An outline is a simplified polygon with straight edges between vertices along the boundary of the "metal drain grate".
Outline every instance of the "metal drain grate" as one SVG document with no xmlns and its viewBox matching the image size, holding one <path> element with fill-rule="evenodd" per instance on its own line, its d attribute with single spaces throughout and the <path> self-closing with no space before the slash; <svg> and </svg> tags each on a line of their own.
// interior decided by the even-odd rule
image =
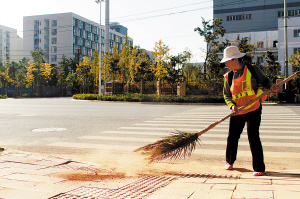
<svg viewBox="0 0 300 199">
<path fill-rule="evenodd" d="M 161 188 L 166 186 L 178 178 L 173 176 L 166 176 L 162 177 L 156 176 L 149 176 L 124 186 L 117 189 L 107 189 L 91 187 L 80 187 L 76 189 L 72 190 L 68 192 L 59 194 L 48 199 L 72 199 L 74 198 L 81 199 L 125 199 L 129 198 L 134 199 L 141 199 L 145 198 L 153 193 L 157 190 Z"/>
<path fill-rule="evenodd" d="M 236 179 L 240 179 L 240 175 L 226 175 L 210 174 L 174 174 L 176 175 L 172 174 L 175 176 L 177 176 L 181 178 L 223 178 Z"/>
<path fill-rule="evenodd" d="M 95 168 L 90 165 L 86 165 L 82 166 L 83 165 L 72 165 L 72 163 L 77 164 L 77 162 L 71 161 L 67 161 L 67 162 L 60 164 L 48 167 L 46 168 L 56 168 L 69 169 L 76 170 L 87 171 L 96 173 L 105 172 L 109 172 L 109 171 L 105 169 L 101 169 Z"/>
</svg>

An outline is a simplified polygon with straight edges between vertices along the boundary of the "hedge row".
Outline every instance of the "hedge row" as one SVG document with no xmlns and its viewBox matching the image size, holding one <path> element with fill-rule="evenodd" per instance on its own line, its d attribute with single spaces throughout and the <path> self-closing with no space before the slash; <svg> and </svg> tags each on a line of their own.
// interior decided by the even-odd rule
<svg viewBox="0 0 300 199">
<path fill-rule="evenodd" d="M 7 97 L 7 95 L 0 95 L 0 99 L 6 99 Z"/>
<path fill-rule="evenodd" d="M 146 95 L 136 94 L 116 95 L 102 95 L 100 96 L 96 94 L 75 94 L 77 95 L 73 95 L 73 99 L 87 100 L 91 100 L 112 101 L 118 101 L 139 102 L 175 102 L 182 103 L 180 102 L 189 103 L 225 103 L 223 96 L 215 97 L 202 96 L 188 97 L 175 96 L 161 95 Z"/>
</svg>

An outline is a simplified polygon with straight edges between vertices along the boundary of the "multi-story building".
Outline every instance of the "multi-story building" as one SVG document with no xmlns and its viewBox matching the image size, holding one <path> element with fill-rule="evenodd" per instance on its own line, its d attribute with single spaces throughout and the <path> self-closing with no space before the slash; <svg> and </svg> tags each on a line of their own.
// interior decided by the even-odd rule
<svg viewBox="0 0 300 199">
<path fill-rule="evenodd" d="M 45 53 L 47 62 L 57 66 L 64 54 L 67 58 L 80 59 L 84 56 L 88 56 L 93 57 L 96 49 L 99 51 L 101 42 L 102 48 L 100 49 L 104 49 L 104 45 L 105 27 L 103 26 L 99 27 L 99 24 L 73 13 L 62 13 L 58 14 L 54 14 L 31 16 L 26 16 L 23 18 L 24 34 L 24 57 L 30 57 L 30 51 L 33 51 L 43 49 Z M 117 46 L 119 51 L 121 51 L 124 41 L 125 34 L 120 33 L 115 30 L 110 29 L 110 50 Z M 133 46 L 133 40 L 129 37 L 129 45 Z"/>
<path fill-rule="evenodd" d="M 22 53 L 23 45 L 23 40 L 17 34 L 17 29 L 15 29 L 1 25 L 0 26 L 0 63 L 1 61 L 4 65 L 6 62 L 9 63 L 12 61 L 19 62 L 23 57 L 23 51 Z"/>
<path fill-rule="evenodd" d="M 255 61 L 261 64 L 264 62 L 263 55 L 267 50 L 272 52 L 282 67 L 281 71 L 284 75 L 284 40 L 283 31 L 284 1 L 282 0 L 263 1 L 257 0 L 244 0 L 236 1 L 214 0 L 214 18 L 222 18 L 222 26 L 226 29 L 226 33 L 224 37 L 219 39 L 220 42 L 225 42 L 226 39 L 232 42 L 240 35 L 240 37 L 249 37 L 251 43 L 255 44 L 256 48 L 254 52 Z M 288 28 L 288 57 L 296 51 L 294 49 L 300 48 L 300 35 L 294 33 L 295 31 L 300 30 L 300 24 L 296 22 L 300 20 L 300 0 L 287 0 Z"/>
</svg>

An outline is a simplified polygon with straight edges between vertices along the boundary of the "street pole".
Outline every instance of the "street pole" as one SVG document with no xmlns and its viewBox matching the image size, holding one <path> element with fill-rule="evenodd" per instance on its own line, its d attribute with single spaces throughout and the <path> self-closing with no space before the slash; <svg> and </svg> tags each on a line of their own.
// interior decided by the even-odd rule
<svg viewBox="0 0 300 199">
<path fill-rule="evenodd" d="M 101 74 L 102 76 L 101 68 L 102 52 L 102 38 L 101 23 L 101 1 L 105 1 L 103 0 L 96 0 L 94 1 L 98 4 L 99 2 L 100 6 L 100 16 L 99 31 L 100 38 L 98 39 L 100 40 L 99 43 L 100 44 L 99 47 L 99 80 L 98 95 L 101 96 L 101 86 L 102 88 L 101 81 Z"/>
<path fill-rule="evenodd" d="M 287 35 L 287 11 L 286 0 L 284 0 L 284 33 L 285 49 L 284 65 L 285 67 L 285 76 L 287 79 L 288 75 L 288 52 Z M 289 85 L 288 81 L 285 85 L 285 89 L 287 90 L 289 89 Z"/>
<path fill-rule="evenodd" d="M 104 46 L 105 52 L 109 53 L 110 52 L 109 47 L 109 40 L 110 42 L 109 33 L 109 28 L 110 30 L 109 23 L 109 0 L 106 0 L 105 6 L 106 4 L 105 11 L 105 39 Z M 106 93 L 106 83 L 105 81 L 104 90 Z"/>
<path fill-rule="evenodd" d="M 99 44 L 99 49 L 98 47 L 99 51 L 99 82 L 98 93 L 100 97 L 101 95 L 101 65 L 102 55 L 101 57 L 102 51 L 102 41 L 101 32 L 102 34 L 101 27 L 101 1 L 105 1 L 103 0 L 96 0 L 94 1 L 98 4 L 99 2 L 100 6 L 100 16 L 99 31 L 99 36 L 100 34 L 99 41 L 100 39 Z"/>
<path fill-rule="evenodd" d="M 106 2 L 105 17 L 105 47 L 104 45 L 105 49 L 105 52 L 109 52 L 109 0 L 104 1 Z"/>
</svg>

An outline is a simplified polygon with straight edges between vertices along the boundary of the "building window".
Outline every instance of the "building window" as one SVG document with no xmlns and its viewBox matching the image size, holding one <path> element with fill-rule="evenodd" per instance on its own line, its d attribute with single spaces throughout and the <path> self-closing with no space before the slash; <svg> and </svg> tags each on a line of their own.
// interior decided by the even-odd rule
<svg viewBox="0 0 300 199">
<path fill-rule="evenodd" d="M 38 45 L 39 43 L 39 39 L 35 39 L 34 41 L 34 45 Z"/>
<path fill-rule="evenodd" d="M 57 46 L 52 46 L 51 49 L 51 53 L 56 53 L 57 51 Z"/>
<path fill-rule="evenodd" d="M 52 27 L 56 27 L 57 25 L 57 20 L 52 20 Z"/>
<path fill-rule="evenodd" d="M 300 15 L 300 10 L 291 10 L 287 11 L 287 16 L 296 16 Z M 279 11 L 278 13 L 278 17 L 284 17 L 284 11 Z"/>
<path fill-rule="evenodd" d="M 51 38 L 51 44 L 57 44 L 57 38 Z"/>
<path fill-rule="evenodd" d="M 34 26 L 35 28 L 39 27 L 39 21 L 35 21 L 37 22 L 34 22 Z"/>
<path fill-rule="evenodd" d="M 295 29 L 294 32 L 294 37 L 300 37 L 300 29 Z"/>
<path fill-rule="evenodd" d="M 57 35 L 57 29 L 52 29 L 51 31 L 51 35 Z"/>
<path fill-rule="evenodd" d="M 263 48 L 264 47 L 264 43 L 261 41 L 259 42 L 257 42 L 257 48 Z"/>
<path fill-rule="evenodd" d="M 246 20 L 250 20 L 251 18 L 251 14 L 245 14 L 243 15 L 237 15 L 227 16 L 227 21 L 233 21 Z"/>
<path fill-rule="evenodd" d="M 57 56 L 55 55 L 51 55 L 51 60 L 52 62 L 56 62 L 57 60 Z"/>
<path fill-rule="evenodd" d="M 39 35 L 39 31 L 37 30 L 34 31 L 34 36 L 38 36 Z"/>
<path fill-rule="evenodd" d="M 77 36 L 77 29 L 75 27 L 73 30 L 73 35 Z"/>
<path fill-rule="evenodd" d="M 300 47 L 298 48 L 294 48 L 294 54 L 297 54 L 297 52 L 300 53 Z"/>
</svg>

